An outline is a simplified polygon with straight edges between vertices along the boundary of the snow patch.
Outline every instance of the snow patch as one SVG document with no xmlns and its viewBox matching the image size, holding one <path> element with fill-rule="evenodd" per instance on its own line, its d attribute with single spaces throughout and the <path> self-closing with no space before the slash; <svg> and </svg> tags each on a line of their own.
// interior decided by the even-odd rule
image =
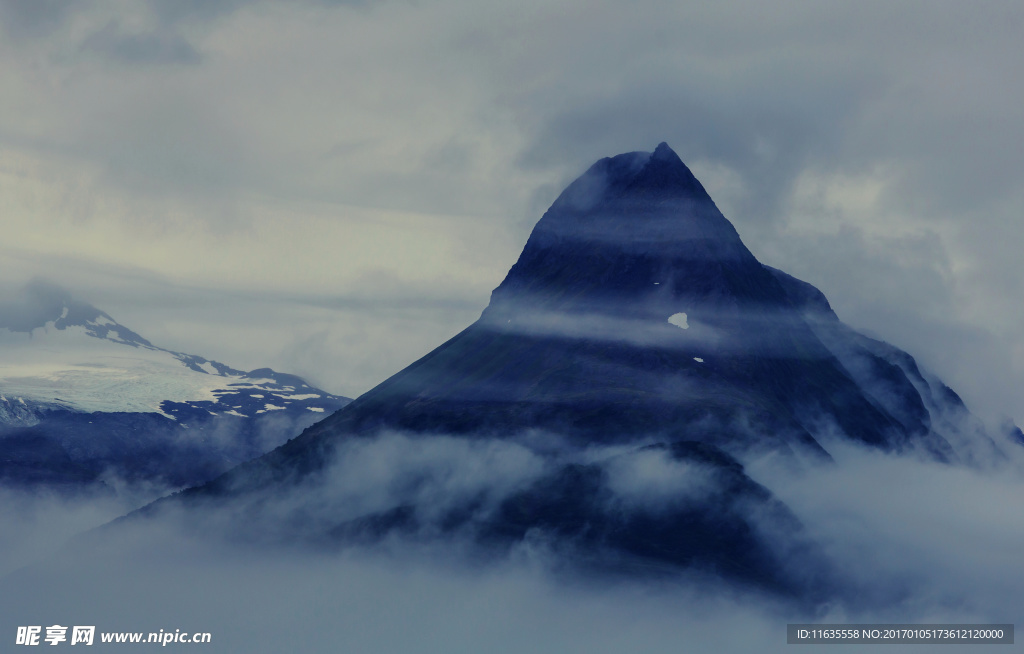
<svg viewBox="0 0 1024 654">
<path fill-rule="evenodd" d="M 699 363 L 703 363 L 704 362 L 703 358 L 697 357 L 693 357 L 693 360 Z"/>
<path fill-rule="evenodd" d="M 70 325 L 65 329 L 38 330 L 30 337 L 0 328 L 0 389 L 3 393 L 1 402 L 26 406 L 59 407 L 88 413 L 97 412 L 157 413 L 176 421 L 163 407 L 185 405 L 201 410 L 213 403 L 224 402 L 217 407 L 226 409 L 233 405 L 235 410 L 223 413 L 247 418 L 254 413 L 241 413 L 241 400 L 269 402 L 259 412 L 286 410 L 292 401 L 307 401 L 331 397 L 307 385 L 291 384 L 283 387 L 273 379 L 247 375 L 201 358 L 154 348 L 126 348 L 119 339 L 124 333 L 111 328 L 106 339 L 98 339 L 91 335 L 89 326 Z M 117 325 L 107 317 L 98 316 L 93 325 Z M 182 361 L 195 361 L 191 368 Z M 282 388 L 289 392 L 279 397 Z"/>
<path fill-rule="evenodd" d="M 230 410 L 225 412 L 223 412 L 227 415 L 232 415 L 245 418 L 249 417 L 233 409 Z"/>
<path fill-rule="evenodd" d="M 687 313 L 680 312 L 672 315 L 667 318 L 668 322 L 682 329 L 688 329 L 689 327 L 687 320 Z"/>
<path fill-rule="evenodd" d="M 309 411 L 321 413 L 325 411 L 325 409 L 324 408 L 316 407 L 306 407 Z"/>
</svg>

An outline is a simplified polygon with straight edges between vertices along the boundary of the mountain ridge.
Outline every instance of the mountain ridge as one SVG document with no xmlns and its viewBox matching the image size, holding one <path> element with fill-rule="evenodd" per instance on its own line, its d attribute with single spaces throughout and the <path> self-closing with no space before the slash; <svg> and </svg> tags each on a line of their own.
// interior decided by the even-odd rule
<svg viewBox="0 0 1024 654">
<path fill-rule="evenodd" d="M 15 485 L 77 484 L 105 479 L 158 482 L 177 487 L 206 481 L 234 465 L 263 453 L 346 403 L 349 399 L 314 388 L 300 378 L 263 368 L 245 372 L 206 358 L 159 347 L 54 283 L 37 278 L 30 282 L 16 299 L 0 304 L 0 483 Z M 35 446 L 40 456 L 30 456 Z"/>
</svg>

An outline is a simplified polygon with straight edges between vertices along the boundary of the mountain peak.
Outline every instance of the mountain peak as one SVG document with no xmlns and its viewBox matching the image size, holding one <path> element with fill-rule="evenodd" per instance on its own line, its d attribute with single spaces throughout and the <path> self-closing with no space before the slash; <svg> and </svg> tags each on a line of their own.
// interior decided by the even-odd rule
<svg viewBox="0 0 1024 654">
<path fill-rule="evenodd" d="M 88 334 L 97 338 L 112 340 L 131 346 L 153 348 L 149 341 L 115 321 L 111 316 L 88 303 L 78 299 L 66 289 L 44 278 L 35 277 L 26 284 L 12 300 L 0 303 L 0 328 L 5 328 L 12 332 L 32 333 L 37 329 L 44 329 L 51 323 L 56 330 L 64 330 L 70 327 L 83 327 Z"/>
<path fill-rule="evenodd" d="M 654 151 L 650 153 L 646 168 L 656 167 L 665 170 L 671 170 L 680 176 L 693 178 L 693 174 L 681 159 L 677 153 L 665 142 L 661 142 L 656 147 Z"/>
<path fill-rule="evenodd" d="M 646 168 L 655 167 L 659 167 L 666 170 L 672 170 L 684 178 L 693 178 L 692 173 L 673 149 L 665 142 L 660 142 L 650 156 Z"/>
<path fill-rule="evenodd" d="M 651 157 L 666 158 L 673 157 L 677 160 L 679 160 L 678 156 L 665 141 L 661 141 L 656 147 Z"/>
<path fill-rule="evenodd" d="M 630 190 L 636 192 L 642 189 L 657 192 L 667 198 L 683 198 L 705 202 L 712 202 L 707 192 L 677 154 L 665 142 L 661 142 L 650 155 L 645 165 L 630 184 Z"/>
<path fill-rule="evenodd" d="M 552 206 L 552 210 L 576 212 L 591 212 L 605 205 L 627 202 L 630 206 L 617 208 L 635 211 L 637 201 L 685 200 L 714 205 L 705 190 L 682 160 L 665 142 L 661 142 L 653 152 L 635 151 L 601 159 L 593 165 L 580 177 L 567 187 Z"/>
<path fill-rule="evenodd" d="M 615 312 L 635 316 L 649 313 L 653 319 L 663 320 L 684 305 L 692 308 L 706 300 L 712 303 L 753 301 L 777 305 L 785 294 L 744 245 L 730 222 L 725 218 L 692 172 L 664 141 L 651 152 L 630 152 L 599 160 L 567 187 L 537 224 L 518 261 L 494 295 L 487 315 L 507 323 L 510 317 L 503 314 L 524 309 L 601 311 L 600 305 L 615 307 Z"/>
<path fill-rule="evenodd" d="M 51 322 L 63 328 L 64 324 L 75 324 L 79 321 L 95 320 L 102 313 L 90 305 L 75 300 L 66 289 L 50 281 L 40 277 L 35 277 L 28 282 L 12 300 L 0 304 L 0 327 L 4 327 L 12 331 L 30 332 Z"/>
</svg>

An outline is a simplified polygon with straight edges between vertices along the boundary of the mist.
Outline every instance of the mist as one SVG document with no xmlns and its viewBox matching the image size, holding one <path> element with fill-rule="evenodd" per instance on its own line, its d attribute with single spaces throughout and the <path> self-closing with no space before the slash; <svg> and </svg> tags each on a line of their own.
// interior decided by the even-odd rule
<svg viewBox="0 0 1024 654">
<path fill-rule="evenodd" d="M 118 514 L 114 504 L 82 499 L 7 494 L 4 499 L 3 577 L 0 581 L 0 634 L 8 639 L 19 625 L 96 625 L 98 631 L 168 631 L 211 632 L 213 652 L 339 651 L 395 652 L 664 651 L 682 647 L 699 651 L 784 651 L 787 622 L 1020 623 L 1024 596 L 1024 572 L 1017 562 L 1024 521 L 1013 500 L 1024 492 L 1024 467 L 1014 458 L 999 470 L 982 471 L 828 441 L 835 464 L 800 466 L 768 456 L 747 462 L 747 472 L 790 507 L 844 589 L 811 605 L 702 575 L 622 577 L 569 565 L 543 540 L 526 540 L 499 554 L 482 556 L 463 530 L 435 530 L 449 508 L 483 495 L 477 516 L 551 469 L 552 461 L 605 462 L 611 478 L 609 505 L 655 512 L 714 492 L 714 476 L 697 466 L 672 463 L 655 448 L 630 459 L 618 448 L 542 454 L 522 443 L 439 437 L 417 439 L 389 432 L 340 447 L 332 464 L 290 495 L 275 495 L 276 505 L 253 514 L 253 504 L 170 506 L 68 539 Z M 287 519 L 301 513 L 339 520 L 411 503 L 421 515 L 420 528 L 370 542 L 329 544 L 303 539 Z M 236 527 L 258 515 L 280 531 L 272 537 L 249 539 Z M 776 533 L 780 552 L 788 535 Z"/>
</svg>

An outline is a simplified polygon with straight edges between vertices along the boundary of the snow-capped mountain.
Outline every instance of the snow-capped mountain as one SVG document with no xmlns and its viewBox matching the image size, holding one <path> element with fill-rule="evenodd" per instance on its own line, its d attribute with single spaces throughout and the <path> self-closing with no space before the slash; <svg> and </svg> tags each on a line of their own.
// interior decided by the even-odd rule
<svg viewBox="0 0 1024 654">
<path fill-rule="evenodd" d="M 149 480 L 181 485 L 203 481 L 237 463 L 259 455 L 347 403 L 348 399 L 314 388 L 301 379 L 266 368 L 245 372 L 205 358 L 160 348 L 96 308 L 77 300 L 55 285 L 37 279 L 24 288 L 18 300 L 0 306 L 0 460 L 7 481 L 58 481 L 69 460 L 74 467 L 73 479 L 114 475 L 130 480 Z M 49 451 L 62 465 L 46 466 L 47 456 L 33 463 L 32 453 Z M 29 448 L 27 440 L 48 445 Z"/>
<path fill-rule="evenodd" d="M 817 288 L 758 262 L 688 168 L 664 142 L 653 152 L 633 152 L 601 160 L 567 188 L 538 222 L 522 253 L 476 323 L 297 438 L 211 482 L 161 503 L 245 512 L 247 535 L 288 533 L 289 537 L 348 541 L 397 535 L 430 539 L 457 535 L 489 547 L 549 546 L 576 563 L 649 571 L 697 570 L 808 598 L 821 587 L 817 554 L 786 507 L 747 474 L 744 464 L 769 455 L 795 466 L 831 465 L 836 442 L 897 454 L 910 452 L 953 464 L 997 466 L 1012 440 L 988 434 L 953 391 L 895 346 L 862 336 L 842 323 Z"/>
</svg>

